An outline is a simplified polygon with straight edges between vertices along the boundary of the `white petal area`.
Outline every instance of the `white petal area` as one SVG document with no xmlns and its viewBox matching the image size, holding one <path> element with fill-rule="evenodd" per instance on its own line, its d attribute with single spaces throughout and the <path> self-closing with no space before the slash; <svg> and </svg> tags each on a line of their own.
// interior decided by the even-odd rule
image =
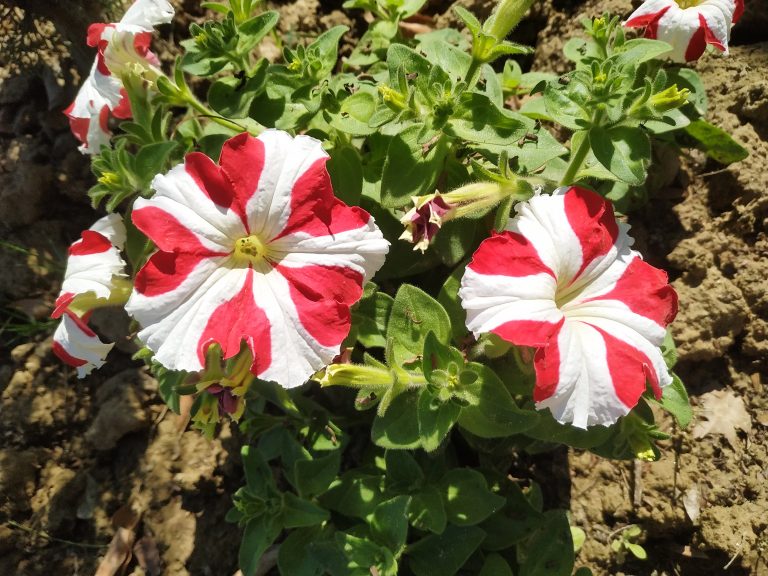
<svg viewBox="0 0 768 576">
<path fill-rule="evenodd" d="M 197 236 L 203 245 L 214 251 L 231 250 L 235 241 L 246 234 L 242 221 L 234 211 L 217 205 L 203 192 L 190 174 L 186 171 L 183 164 L 178 164 L 167 173 L 155 176 L 151 184 L 156 193 L 151 199 L 137 199 L 133 209 L 137 209 L 147 206 L 154 206 L 170 213 L 183 225 Z"/>
<path fill-rule="evenodd" d="M 86 138 L 86 142 L 77 147 L 80 153 L 90 155 L 100 154 L 103 147 L 109 148 L 112 134 L 102 126 L 101 113 L 94 113 L 90 118 Z"/>
<path fill-rule="evenodd" d="M 636 18 L 644 16 L 649 16 L 657 14 L 664 9 L 679 8 L 675 0 L 646 0 L 628 17 L 626 22 L 629 22 Z"/>
<path fill-rule="evenodd" d="M 291 388 L 299 386 L 306 382 L 312 374 L 332 361 L 335 356 L 339 354 L 340 346 L 330 347 L 322 346 L 311 336 L 300 322 L 298 313 L 291 298 L 289 282 L 275 269 L 266 274 L 254 274 L 254 283 L 253 288 L 257 304 L 266 314 L 271 326 L 271 364 L 259 377 L 265 380 L 275 381 L 285 388 Z"/>
<path fill-rule="evenodd" d="M 562 423 L 572 423 L 574 427 L 583 428 L 593 425 L 610 425 L 620 417 L 628 413 L 629 409 L 617 396 L 607 362 L 607 353 L 605 341 L 600 333 L 594 328 L 581 322 L 566 319 L 558 335 L 557 342 L 560 360 L 559 373 L 560 377 L 554 394 L 545 400 L 535 403 L 538 409 L 549 408 L 555 418 Z"/>
<path fill-rule="evenodd" d="M 657 333 L 654 339 L 657 343 L 651 341 L 641 332 L 635 329 L 631 322 L 627 322 L 627 317 L 623 318 L 617 315 L 614 319 L 598 316 L 594 316 L 588 321 L 591 325 L 601 329 L 610 335 L 622 341 L 643 353 L 653 364 L 649 367 L 656 373 L 660 388 L 663 388 L 672 383 L 672 378 L 660 349 L 661 342 L 663 341 L 665 330 L 661 329 L 661 339 Z M 641 319 L 644 317 L 634 315 Z"/>
<path fill-rule="evenodd" d="M 568 188 L 560 188 L 551 195 L 537 194 L 526 202 L 516 204 L 516 216 L 508 221 L 506 230 L 520 234 L 532 243 L 542 262 L 554 272 L 559 282 L 567 282 L 581 269 L 583 256 L 579 239 L 573 230 L 566 215 L 564 193 Z"/>
<path fill-rule="evenodd" d="M 458 293 L 462 306 L 467 312 L 466 326 L 476 336 L 488 332 L 510 321 L 527 321 L 557 324 L 564 316 L 555 303 L 556 282 L 553 277 L 546 273 L 513 278 L 508 276 L 479 274 L 468 267 L 461 281 L 461 287 Z"/>
<path fill-rule="evenodd" d="M 703 15 L 709 28 L 713 34 L 725 48 L 724 54 L 728 55 L 728 47 L 735 8 L 735 3 L 731 0 L 704 0 L 706 1 L 697 7 L 699 13 Z"/>
<path fill-rule="evenodd" d="M 120 93 L 122 85 L 118 78 L 111 76 L 107 76 L 98 71 L 96 61 L 94 61 L 91 71 L 81 87 L 71 107 L 67 112 L 70 117 L 90 119 L 94 114 L 98 114 L 105 105 L 111 110 L 118 106 L 122 97 Z"/>
<path fill-rule="evenodd" d="M 106 356 L 115 344 L 105 344 L 94 334 L 85 332 L 77 322 L 68 314 L 64 314 L 53 336 L 54 346 L 54 351 L 58 353 L 64 352 L 62 359 L 68 363 L 82 364 L 76 367 L 78 378 L 83 378 L 95 369 L 101 367 L 105 362 Z"/>
<path fill-rule="evenodd" d="M 248 268 L 231 268 L 224 265 L 228 257 L 203 259 L 176 289 L 156 296 L 146 296 L 134 290 L 125 308 L 136 319 L 143 328 L 138 334 L 139 339 L 155 354 L 155 359 L 167 368 L 173 370 L 198 371 L 204 368 L 197 354 L 200 340 L 210 317 L 219 306 L 234 297 L 242 287 L 248 272 Z"/>
<path fill-rule="evenodd" d="M 686 63 L 686 52 L 691 40 L 696 32 L 701 26 L 699 20 L 699 14 L 698 10 L 689 8 L 684 10 L 678 7 L 674 7 L 669 10 L 659 19 L 657 27 L 657 39 L 669 43 L 673 48 L 671 52 L 666 55 L 675 62 Z"/>
<path fill-rule="evenodd" d="M 262 238 L 269 239 L 274 238 L 284 227 L 290 215 L 292 192 L 296 181 L 317 161 L 328 157 L 319 140 L 303 135 L 293 137 L 283 131 L 271 129 L 263 132 L 258 138 L 263 144 L 265 157 L 263 168 L 256 193 L 250 198 L 246 206 L 250 230 Z"/>
<path fill-rule="evenodd" d="M 174 15 L 174 10 L 172 5 L 166 0 L 136 0 L 127 10 L 121 20 L 116 26 L 119 30 L 124 28 L 133 31 L 150 31 L 156 26 L 162 24 L 171 22 Z"/>
<path fill-rule="evenodd" d="M 363 275 L 364 282 L 370 280 L 383 264 L 390 245 L 371 217 L 365 226 L 331 235 L 323 236 L 312 236 L 302 232 L 298 232 L 284 236 L 270 243 L 270 255 L 283 266 L 298 267 L 310 265 L 333 266 L 349 268 Z"/>
<path fill-rule="evenodd" d="M 98 298 L 108 299 L 115 288 L 117 278 L 126 278 L 125 263 L 117 248 L 113 247 L 104 252 L 84 255 L 69 255 L 64 279 L 61 290 L 61 294 L 73 294 L 78 295 L 91 292 Z"/>
<path fill-rule="evenodd" d="M 97 220 L 89 229 L 99 233 L 106 237 L 116 248 L 122 250 L 126 241 L 127 233 L 122 217 L 118 214 L 112 213 Z"/>
</svg>

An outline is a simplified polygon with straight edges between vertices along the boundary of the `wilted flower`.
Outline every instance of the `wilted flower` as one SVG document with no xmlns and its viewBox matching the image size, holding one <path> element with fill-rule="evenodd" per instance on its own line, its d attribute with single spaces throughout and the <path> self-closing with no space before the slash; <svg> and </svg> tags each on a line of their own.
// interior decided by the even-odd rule
<svg viewBox="0 0 768 576">
<path fill-rule="evenodd" d="M 98 154 L 102 146 L 109 145 L 110 133 L 107 125 L 110 115 L 120 119 L 131 118 L 130 104 L 119 76 L 127 67 L 139 65 L 149 67 L 159 65 L 157 59 L 149 50 L 152 28 L 159 24 L 170 22 L 173 16 L 173 7 L 165 0 L 137 0 L 127 11 L 119 23 L 107 24 L 93 24 L 89 27 L 87 41 L 88 45 L 98 49 L 98 54 L 90 72 L 73 102 L 64 112 L 68 116 L 73 134 L 82 142 L 81 152 L 88 154 Z"/>
<path fill-rule="evenodd" d="M 668 55 L 673 61 L 682 62 L 697 60 L 703 53 L 708 43 L 727 55 L 732 24 L 738 21 L 744 11 L 744 0 L 646 0 L 629 18 L 623 26 L 645 28 L 645 37 L 667 42 L 672 46 L 672 50 Z"/>
<path fill-rule="evenodd" d="M 167 174 L 156 176 L 152 184 L 157 193 L 150 199 L 137 199 L 133 211 L 133 221 L 159 248 L 136 276 L 135 288 L 126 308 L 143 327 L 138 337 L 155 353 L 155 359 L 171 370 L 199 371 L 204 368 L 207 348 L 213 343 L 219 343 L 224 360 L 239 354 L 243 340 L 252 355 L 251 374 L 290 387 L 297 386 L 339 354 L 340 345 L 350 328 L 350 306 L 360 298 L 363 284 L 381 267 L 389 246 L 367 211 L 348 206 L 334 197 L 325 164 L 328 158 L 319 141 L 304 135 L 293 138 L 283 131 L 269 130 L 256 139 L 244 133 L 225 142 L 218 165 L 202 153 L 191 153 Z"/>
<path fill-rule="evenodd" d="M 497 205 L 504 199 L 516 193 L 521 199 L 530 196 L 530 189 L 523 181 L 510 181 L 508 182 L 478 182 L 463 186 L 444 194 L 438 192 L 420 197 L 411 197 L 414 205 L 399 221 L 406 227 L 400 238 L 414 244 L 414 250 L 425 251 L 443 224 L 453 219 L 483 213 Z"/>
<path fill-rule="evenodd" d="M 425 251 L 442 225 L 444 221 L 449 219 L 447 214 L 456 208 L 447 203 L 441 194 L 437 192 L 426 196 L 412 198 L 414 205 L 399 221 L 406 227 L 400 238 L 414 244 L 414 250 Z"/>
<path fill-rule="evenodd" d="M 125 264 L 120 254 L 126 238 L 126 230 L 119 215 L 111 214 L 99 220 L 89 229 L 83 232 L 80 239 L 70 246 L 65 276 L 52 318 L 63 318 L 54 334 L 53 351 L 61 360 L 77 369 L 80 378 L 104 364 L 104 358 L 114 344 L 104 344 L 86 324 L 87 319 L 93 309 L 104 306 L 124 304 L 130 292 L 130 284 L 124 272 Z"/>
<path fill-rule="evenodd" d="M 576 187 L 558 189 L 551 195 L 539 195 L 517 206 L 517 214 L 502 232 L 484 241 L 474 255 L 461 282 L 460 297 L 467 314 L 467 327 L 476 334 L 491 332 L 512 343 L 537 348 L 534 359 L 537 380 L 533 396 L 538 408 L 549 408 L 558 421 L 580 427 L 611 424 L 634 408 L 649 382 L 657 396 L 672 380 L 660 351 L 667 327 L 677 313 L 677 297 L 664 272 L 645 263 L 638 252 L 630 249 L 632 242 L 627 226 L 616 221 L 611 204 L 595 193 Z"/>
</svg>

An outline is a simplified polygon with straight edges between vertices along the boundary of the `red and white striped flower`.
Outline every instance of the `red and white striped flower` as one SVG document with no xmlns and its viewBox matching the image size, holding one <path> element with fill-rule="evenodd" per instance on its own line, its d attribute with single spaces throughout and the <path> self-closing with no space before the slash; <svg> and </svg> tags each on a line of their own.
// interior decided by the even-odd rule
<svg viewBox="0 0 768 576">
<path fill-rule="evenodd" d="M 732 24 L 738 21 L 744 11 L 744 0 L 646 0 L 629 18 L 623 26 L 645 28 L 645 37 L 667 42 L 672 46 L 672 50 L 668 55 L 673 61 L 682 62 L 697 60 L 704 52 L 708 43 L 727 55 Z"/>
<path fill-rule="evenodd" d="M 202 371 L 209 345 L 219 343 L 224 359 L 237 355 L 244 341 L 253 357 L 250 373 L 290 388 L 301 384 L 337 355 L 350 326 L 350 306 L 360 298 L 363 285 L 382 265 L 389 246 L 367 211 L 349 206 L 334 197 L 325 163 L 328 158 L 319 141 L 306 136 L 292 137 L 283 131 L 268 130 L 256 139 L 244 133 L 225 142 L 218 165 L 201 153 L 187 154 L 185 162 L 153 180 L 154 197 L 135 201 L 132 221 L 159 247 L 136 277 L 134 291 L 126 307 L 143 327 L 138 337 L 155 353 L 155 359 L 171 370 Z"/>
<path fill-rule="evenodd" d="M 120 22 L 108 24 L 99 23 L 90 25 L 86 44 L 98 49 L 97 57 L 88 76 L 73 102 L 64 112 L 69 118 L 72 132 L 82 144 L 80 151 L 86 154 L 98 154 L 103 146 L 108 146 L 111 135 L 107 126 L 110 116 L 120 119 L 131 118 L 130 104 L 120 78 L 127 68 L 139 66 L 150 70 L 159 65 L 157 58 L 149 49 L 153 27 L 159 24 L 170 22 L 173 16 L 173 7 L 165 0 L 137 0 L 127 11 Z"/>
<path fill-rule="evenodd" d="M 61 360 L 77 369 L 79 378 L 104 364 L 104 358 L 114 344 L 104 344 L 87 325 L 87 320 L 92 310 L 98 307 L 121 304 L 125 302 L 130 292 L 130 282 L 126 279 L 125 264 L 120 254 L 126 238 L 126 230 L 120 217 L 114 213 L 98 220 L 90 229 L 83 232 L 80 239 L 71 245 L 64 280 L 52 317 L 63 319 L 54 334 L 53 351 Z"/>
<path fill-rule="evenodd" d="M 644 262 L 638 252 L 630 249 L 632 242 L 627 226 L 616 221 L 611 204 L 596 193 L 576 187 L 558 189 L 551 195 L 539 195 L 517 205 L 517 212 L 504 231 L 484 241 L 475 253 L 462 280 L 459 295 L 467 314 L 467 325 L 476 335 L 491 332 L 514 344 L 537 348 L 534 358 L 536 377 L 534 396 L 538 409 L 549 408 L 558 421 L 582 428 L 592 425 L 610 425 L 634 407 L 649 383 L 656 394 L 672 381 L 659 348 L 665 336 L 665 329 L 677 313 L 677 297 L 664 272 Z"/>
</svg>

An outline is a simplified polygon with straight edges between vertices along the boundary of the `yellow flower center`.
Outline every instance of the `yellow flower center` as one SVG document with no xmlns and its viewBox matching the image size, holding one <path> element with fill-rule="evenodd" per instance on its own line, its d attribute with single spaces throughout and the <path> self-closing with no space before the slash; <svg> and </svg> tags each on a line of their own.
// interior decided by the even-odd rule
<svg viewBox="0 0 768 576">
<path fill-rule="evenodd" d="M 697 6 L 702 3 L 703 0 L 676 0 L 677 4 L 681 7 L 679 8 L 685 9 Z"/>
<path fill-rule="evenodd" d="M 267 245 L 256 235 L 249 236 L 240 238 L 236 241 L 233 254 L 237 262 L 244 265 L 258 264 L 267 256 L 268 252 Z"/>
</svg>

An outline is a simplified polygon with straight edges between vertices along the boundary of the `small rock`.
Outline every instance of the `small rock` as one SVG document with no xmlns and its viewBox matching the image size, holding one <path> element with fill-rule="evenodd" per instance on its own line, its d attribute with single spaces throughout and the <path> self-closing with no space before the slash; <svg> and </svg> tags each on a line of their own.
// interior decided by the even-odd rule
<svg viewBox="0 0 768 576">
<path fill-rule="evenodd" d="M 117 374 L 102 384 L 97 391 L 95 397 L 96 404 L 99 406 L 97 415 L 85 435 L 86 440 L 92 444 L 96 450 L 109 450 L 115 447 L 118 441 L 126 435 L 144 429 L 151 424 L 143 405 L 143 396 L 142 391 L 143 381 L 149 378 L 143 371 L 136 369 L 130 369 Z"/>
</svg>

